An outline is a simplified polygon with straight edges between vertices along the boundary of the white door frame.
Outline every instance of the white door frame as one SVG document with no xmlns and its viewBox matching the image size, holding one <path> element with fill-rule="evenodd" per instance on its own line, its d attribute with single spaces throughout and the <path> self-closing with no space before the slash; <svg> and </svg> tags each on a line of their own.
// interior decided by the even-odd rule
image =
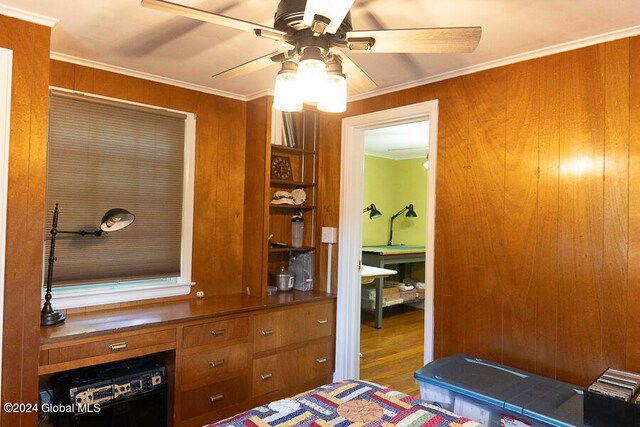
<svg viewBox="0 0 640 427">
<path fill-rule="evenodd" d="M 420 103 L 343 119 L 342 125 L 341 175 L 339 246 L 336 343 L 336 365 L 335 380 L 358 379 L 360 372 L 360 329 L 361 289 L 359 265 L 361 259 L 363 190 L 364 186 L 364 131 L 377 128 L 424 120 L 430 120 L 428 185 L 427 192 L 427 222 L 425 278 L 425 327 L 424 360 L 426 364 L 433 360 L 433 341 L 434 323 L 433 312 L 436 176 L 438 114 L 438 99 Z"/>
<path fill-rule="evenodd" d="M 12 81 L 12 50 L 0 48 L 0 391 L 2 382 L 2 358 L 4 303 L 4 299 L 6 232 L 7 202 L 8 166 L 10 131 L 11 79 Z"/>
</svg>

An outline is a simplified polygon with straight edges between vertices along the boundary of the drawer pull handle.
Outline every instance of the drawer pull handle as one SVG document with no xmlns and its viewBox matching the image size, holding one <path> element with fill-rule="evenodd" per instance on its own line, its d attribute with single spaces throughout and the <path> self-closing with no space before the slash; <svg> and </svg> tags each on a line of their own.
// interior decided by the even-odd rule
<svg viewBox="0 0 640 427">
<path fill-rule="evenodd" d="M 226 331 L 225 329 L 220 329 L 222 330 L 213 330 L 211 331 L 211 335 L 215 337 L 225 335 Z"/>
<path fill-rule="evenodd" d="M 263 330 L 260 332 L 262 336 L 268 336 L 273 335 L 273 330 Z"/>
<path fill-rule="evenodd" d="M 225 362 L 223 358 L 222 360 L 213 361 L 208 364 L 213 368 L 218 368 L 223 366 Z"/>
<path fill-rule="evenodd" d="M 317 320 L 317 322 L 319 325 L 327 324 L 328 323 L 328 319 L 321 319 Z"/>
<path fill-rule="evenodd" d="M 123 342 L 119 343 L 109 344 L 108 347 L 111 351 L 115 351 L 120 350 L 127 348 L 128 344 L 128 342 Z"/>
<path fill-rule="evenodd" d="M 223 394 L 216 394 L 218 395 L 210 396 L 209 399 L 212 404 L 213 403 L 223 400 L 224 396 Z"/>
<path fill-rule="evenodd" d="M 316 361 L 318 364 L 323 364 L 327 362 L 327 357 L 320 357 L 322 358 L 317 358 Z"/>
<path fill-rule="evenodd" d="M 270 373 L 264 373 L 266 374 L 261 374 L 260 377 L 262 380 L 266 380 L 271 379 L 273 375 Z"/>
</svg>

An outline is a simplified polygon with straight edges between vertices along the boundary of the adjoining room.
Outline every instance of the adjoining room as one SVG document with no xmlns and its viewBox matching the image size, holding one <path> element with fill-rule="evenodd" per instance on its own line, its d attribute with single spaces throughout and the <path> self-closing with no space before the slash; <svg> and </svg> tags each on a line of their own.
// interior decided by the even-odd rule
<svg viewBox="0 0 640 427">
<path fill-rule="evenodd" d="M 409 394 L 418 395 L 418 388 L 413 377 L 413 366 L 421 364 L 424 352 L 424 323 L 426 221 L 429 120 L 409 123 L 364 131 L 364 189 L 363 198 L 366 202 L 362 226 L 362 266 L 363 272 L 361 346 L 361 378 L 381 384 Z M 369 269 L 375 274 L 387 276 L 366 280 Z M 382 289 L 382 298 L 379 306 L 377 292 L 378 287 Z"/>
</svg>

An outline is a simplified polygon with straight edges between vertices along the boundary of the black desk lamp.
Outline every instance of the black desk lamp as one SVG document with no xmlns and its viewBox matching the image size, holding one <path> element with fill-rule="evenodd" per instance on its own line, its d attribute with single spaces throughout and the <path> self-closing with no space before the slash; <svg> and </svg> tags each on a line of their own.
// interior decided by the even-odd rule
<svg viewBox="0 0 640 427">
<path fill-rule="evenodd" d="M 370 211 L 370 216 L 369 214 L 370 219 L 376 219 L 381 217 L 382 215 L 382 213 L 378 210 L 376 208 L 375 204 L 372 203 L 370 206 L 364 209 L 363 208 L 363 213 Z"/>
<path fill-rule="evenodd" d="M 390 230 L 389 238 L 388 242 L 388 246 L 392 246 L 393 232 L 393 227 L 395 218 L 396 218 L 406 211 L 407 211 L 405 217 L 409 218 L 413 218 L 417 217 L 417 214 L 415 213 L 413 204 L 409 204 L 409 205 L 405 207 L 397 213 L 391 217 Z"/>
<path fill-rule="evenodd" d="M 48 269 L 47 284 L 45 298 L 45 302 L 41 311 L 41 326 L 50 326 L 64 321 L 65 317 L 62 313 L 52 308 L 51 301 L 52 296 L 51 291 L 53 279 L 53 269 L 56 259 L 54 254 L 55 250 L 55 243 L 57 234 L 75 234 L 83 236 L 87 235 L 100 236 L 104 233 L 115 231 L 122 229 L 134 222 L 135 216 L 126 210 L 119 208 L 112 209 L 105 213 L 101 221 L 100 229 L 92 231 L 79 230 L 81 231 L 65 231 L 57 229 L 59 212 L 58 204 L 56 204 L 54 211 L 51 233 L 51 239 L 50 252 L 48 260 Z"/>
</svg>

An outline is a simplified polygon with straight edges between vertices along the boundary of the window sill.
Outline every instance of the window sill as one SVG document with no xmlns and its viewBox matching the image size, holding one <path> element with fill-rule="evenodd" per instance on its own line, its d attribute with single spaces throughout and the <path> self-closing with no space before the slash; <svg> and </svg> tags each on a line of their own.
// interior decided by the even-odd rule
<svg viewBox="0 0 640 427">
<path fill-rule="evenodd" d="M 196 284 L 192 282 L 182 283 L 175 283 L 159 282 L 157 283 L 136 284 L 128 285 L 108 285 L 97 287 L 79 289 L 69 288 L 52 290 L 52 304 L 54 308 L 58 310 L 82 307 L 128 302 L 158 298 L 186 295 L 190 293 L 192 285 Z M 41 297 L 41 303 L 44 304 L 44 292 Z"/>
</svg>

